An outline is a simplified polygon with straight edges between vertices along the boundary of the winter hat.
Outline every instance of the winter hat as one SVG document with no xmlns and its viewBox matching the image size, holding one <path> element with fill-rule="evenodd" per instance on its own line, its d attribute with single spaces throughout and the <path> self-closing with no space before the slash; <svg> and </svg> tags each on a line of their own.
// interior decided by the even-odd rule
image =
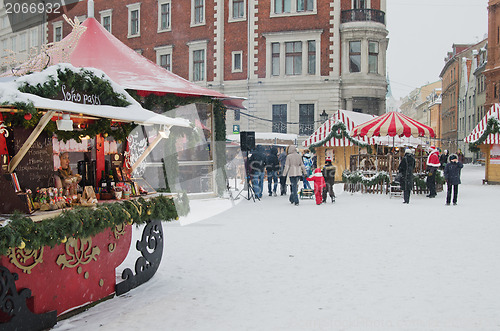
<svg viewBox="0 0 500 331">
<path fill-rule="evenodd" d="M 449 160 L 452 161 L 450 160 L 458 159 L 457 155 L 455 154 L 453 154 L 449 156 Z"/>
<path fill-rule="evenodd" d="M 332 161 L 333 160 L 329 157 L 327 157 L 325 161 L 327 163 L 331 163 Z"/>
<path fill-rule="evenodd" d="M 412 154 L 412 150 L 408 148 L 405 149 L 405 154 Z"/>
</svg>

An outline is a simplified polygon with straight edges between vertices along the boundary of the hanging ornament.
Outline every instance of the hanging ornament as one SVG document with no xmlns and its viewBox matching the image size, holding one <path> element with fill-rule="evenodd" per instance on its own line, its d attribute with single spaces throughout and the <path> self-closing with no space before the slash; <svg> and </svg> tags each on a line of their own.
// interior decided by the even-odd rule
<svg viewBox="0 0 500 331">
<path fill-rule="evenodd" d="M 32 114 L 30 113 L 28 113 L 24 115 L 24 119 L 28 121 L 32 119 Z"/>
<path fill-rule="evenodd" d="M 26 245 L 24 241 L 21 241 L 20 245 L 17 247 L 20 249 L 24 249 Z"/>
<path fill-rule="evenodd" d="M 62 240 L 61 238 L 61 243 L 66 243 L 67 241 L 67 237 L 65 236 Z"/>
<path fill-rule="evenodd" d="M 106 133 L 103 133 L 103 136 L 104 138 L 108 137 L 108 133 L 104 132 Z"/>
<path fill-rule="evenodd" d="M 147 215 L 151 215 L 152 214 L 151 210 L 147 210 L 147 213 L 146 211 Z"/>
</svg>

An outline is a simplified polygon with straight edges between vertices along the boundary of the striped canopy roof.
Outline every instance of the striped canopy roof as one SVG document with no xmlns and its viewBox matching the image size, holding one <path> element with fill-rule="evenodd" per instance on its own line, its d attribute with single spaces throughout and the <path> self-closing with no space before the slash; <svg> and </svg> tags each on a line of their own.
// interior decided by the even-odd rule
<svg viewBox="0 0 500 331">
<path fill-rule="evenodd" d="M 366 114 L 343 110 L 338 110 L 327 120 L 304 142 L 304 146 L 307 147 L 325 140 L 330 133 L 332 126 L 340 122 L 346 126 L 346 131 L 348 132 L 357 125 L 365 122 L 375 117 L 374 115 Z M 348 146 L 354 146 L 354 144 L 348 139 L 344 137 L 340 139 L 332 138 L 321 145 L 325 147 Z M 365 137 L 358 137 L 354 139 L 362 143 L 371 145 L 375 144 L 375 140 Z"/>
<path fill-rule="evenodd" d="M 485 131 L 487 127 L 488 118 L 492 117 L 500 120 L 500 104 L 496 103 L 498 104 L 494 104 L 482 119 L 472 131 L 464 140 L 465 142 L 469 143 L 473 143 L 477 141 L 481 137 Z M 500 133 L 493 133 L 488 135 L 488 136 L 484 142 L 484 144 L 500 144 Z"/>
<path fill-rule="evenodd" d="M 435 137 L 434 129 L 398 112 L 390 112 L 377 117 L 365 123 L 360 124 L 351 130 L 350 135 L 353 137 L 361 136 L 360 137 L 368 136 L 366 137 L 381 136 L 400 136 L 411 137 L 409 136 L 417 137 L 422 136 Z"/>
</svg>

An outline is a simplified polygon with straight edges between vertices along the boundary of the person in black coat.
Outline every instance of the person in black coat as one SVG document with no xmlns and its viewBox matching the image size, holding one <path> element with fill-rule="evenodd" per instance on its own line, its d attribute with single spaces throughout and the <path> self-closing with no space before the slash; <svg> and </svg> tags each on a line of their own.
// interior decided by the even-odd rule
<svg viewBox="0 0 500 331">
<path fill-rule="evenodd" d="M 255 150 L 250 157 L 248 161 L 249 168 L 252 180 L 252 186 L 255 193 L 256 197 L 260 199 L 262 197 L 264 176 L 265 174 L 266 156 L 263 147 L 260 145 L 258 145 Z"/>
<path fill-rule="evenodd" d="M 401 180 L 400 184 L 403 191 L 403 195 L 404 201 L 403 203 L 409 204 L 410 193 L 413 186 L 413 173 L 415 166 L 415 161 L 412 150 L 407 148 L 405 151 L 405 154 L 399 165 L 398 170 L 401 175 Z"/>
<path fill-rule="evenodd" d="M 452 154 L 449 158 L 450 163 L 449 161 L 446 165 L 444 169 L 444 176 L 447 183 L 447 190 L 446 205 L 450 205 L 451 199 L 452 189 L 453 191 L 453 205 L 457 205 L 458 191 L 458 186 L 461 182 L 460 178 L 461 172 L 462 167 L 463 169 L 463 163 L 459 162 L 456 154 Z"/>
<path fill-rule="evenodd" d="M 332 166 L 332 162 L 331 158 L 326 158 L 325 165 L 322 170 L 322 173 L 325 180 L 325 186 L 323 189 L 322 196 L 323 202 L 326 202 L 327 196 L 328 192 L 333 203 L 335 200 L 335 194 L 333 190 L 335 179 L 336 168 L 333 164 Z"/>
<path fill-rule="evenodd" d="M 274 147 L 272 147 L 266 161 L 266 165 L 268 185 L 268 190 L 269 196 L 277 196 L 276 192 L 278 183 L 278 174 L 280 170 L 280 163 L 277 154 L 277 149 Z M 272 185 L 274 180 L 274 186 Z"/>
</svg>

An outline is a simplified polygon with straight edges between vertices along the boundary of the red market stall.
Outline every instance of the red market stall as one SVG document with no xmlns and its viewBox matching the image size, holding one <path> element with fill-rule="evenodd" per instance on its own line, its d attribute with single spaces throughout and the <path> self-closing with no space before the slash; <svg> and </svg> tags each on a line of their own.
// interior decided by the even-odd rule
<svg viewBox="0 0 500 331">
<path fill-rule="evenodd" d="M 150 279 L 158 269 L 163 249 L 163 236 L 161 222 L 175 219 L 189 208 L 186 199 L 156 193 L 136 178 L 131 178 L 125 163 L 126 157 L 123 152 L 116 152 L 110 160 L 108 183 L 97 181 L 95 172 L 84 186 L 75 185 L 83 182 L 85 174 L 74 173 L 67 167 L 68 177 L 61 177 L 61 187 L 46 186 L 53 177 L 61 176 L 61 172 L 54 172 L 54 136 L 70 143 L 92 138 L 92 150 L 84 154 L 97 163 L 104 162 L 104 141 L 125 139 L 133 128 L 142 126 L 159 126 L 158 140 L 165 138 L 172 127 L 191 127 L 188 121 L 178 118 L 171 118 L 146 110 L 122 88 L 99 70 L 88 68 L 76 68 L 68 64 L 60 64 L 0 85 L 0 148 L 2 164 L 0 168 L 0 284 L 0 328 L 40 330 L 49 328 L 55 324 L 57 318 L 77 309 L 114 295 L 124 293 Z M 123 262 L 130 249 L 133 223 L 144 225 L 142 237 L 135 246 L 142 256 L 137 259 L 135 270 L 123 269 L 122 282 L 116 282 L 116 268 Z M 153 141 L 144 153 L 151 151 L 155 145 Z"/>
<path fill-rule="evenodd" d="M 469 147 L 472 152 L 481 151 L 485 157 L 485 176 L 484 183 L 493 184 L 500 184 L 500 133 L 499 129 L 500 125 L 500 103 L 495 103 L 477 125 L 464 140 L 465 142 L 469 143 Z"/>
</svg>

